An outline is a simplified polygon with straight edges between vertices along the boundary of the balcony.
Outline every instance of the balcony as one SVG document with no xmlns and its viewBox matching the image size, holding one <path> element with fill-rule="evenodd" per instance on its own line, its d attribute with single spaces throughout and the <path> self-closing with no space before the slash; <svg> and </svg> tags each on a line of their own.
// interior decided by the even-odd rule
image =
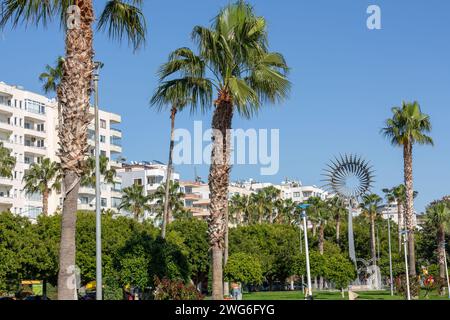
<svg viewBox="0 0 450 320">
<path fill-rule="evenodd" d="M 122 131 L 118 129 L 114 128 L 112 128 L 110 129 L 111 133 L 112 136 L 121 138 L 122 136 Z"/>
<path fill-rule="evenodd" d="M 0 120 L 0 131 L 7 132 L 9 134 L 13 132 L 13 127 L 8 121 Z"/>
<path fill-rule="evenodd" d="M 13 198 L 11 196 L 7 195 L 0 195 L 0 205 L 12 206 L 13 202 Z"/>
<path fill-rule="evenodd" d="M 5 186 L 12 186 L 13 184 L 13 180 L 9 178 L 3 177 L 0 176 L 0 185 Z"/>
</svg>

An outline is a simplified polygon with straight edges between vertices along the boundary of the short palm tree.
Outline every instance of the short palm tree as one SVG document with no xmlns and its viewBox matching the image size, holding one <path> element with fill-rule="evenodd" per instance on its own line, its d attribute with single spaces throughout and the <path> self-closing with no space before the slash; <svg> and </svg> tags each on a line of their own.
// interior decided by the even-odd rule
<svg viewBox="0 0 450 320">
<path fill-rule="evenodd" d="M 168 213 L 166 217 L 166 223 L 169 224 L 171 219 L 171 216 L 176 215 L 180 212 L 184 211 L 184 205 L 183 201 L 184 193 L 180 191 L 180 186 L 178 182 L 174 181 L 170 181 L 168 193 L 166 191 L 166 184 L 159 186 L 155 192 L 150 196 L 152 201 L 156 201 L 154 208 L 157 214 L 155 218 L 159 219 L 163 222 L 162 225 L 164 225 L 164 214 L 166 206 L 166 194 L 170 195 L 169 196 L 169 200 Z"/>
<path fill-rule="evenodd" d="M 0 142 L 0 177 L 11 178 L 13 177 L 13 171 L 16 164 L 16 158 L 12 156 L 11 155 L 11 150 L 7 148 L 4 147 L 2 142 Z"/>
<path fill-rule="evenodd" d="M 440 268 L 439 275 L 442 280 L 445 279 L 446 275 L 445 265 L 446 253 L 445 247 L 446 243 L 446 235 L 450 230 L 450 197 L 441 201 L 435 202 L 429 206 L 426 210 L 426 218 L 428 222 L 437 230 L 436 234 L 438 258 L 439 266 Z"/>
<path fill-rule="evenodd" d="M 29 169 L 25 171 L 23 178 L 25 184 L 24 187 L 25 193 L 32 194 L 38 193 L 42 195 L 42 214 L 47 217 L 48 213 L 48 201 L 50 193 L 54 190 L 59 192 L 61 188 L 61 180 L 62 174 L 59 162 L 52 161 L 48 158 L 44 158 L 40 163 L 35 163 L 31 164 Z"/>
<path fill-rule="evenodd" d="M 265 101 L 273 103 L 284 99 L 288 93 L 290 84 L 286 77 L 288 68 L 282 54 L 269 52 L 267 48 L 267 39 L 266 22 L 264 18 L 256 16 L 252 7 L 241 0 L 227 6 L 219 12 L 210 28 L 199 26 L 194 27 L 192 35 L 198 46 L 198 55 L 187 48 L 179 48 L 172 53 L 169 61 L 161 70 L 161 79 L 176 75 L 187 80 L 206 80 L 208 85 L 218 91 L 212 122 L 213 135 L 212 139 L 213 143 L 209 176 L 210 198 L 209 239 L 212 251 L 213 299 L 223 299 L 222 281 L 223 275 L 223 252 L 226 215 L 228 211 L 228 201 L 227 197 L 231 167 L 229 159 L 230 155 L 230 139 L 229 130 L 231 128 L 234 111 L 247 118 L 253 116 Z"/>
<path fill-rule="evenodd" d="M 4 27 L 10 22 L 14 27 L 21 23 L 27 24 L 46 25 L 52 18 L 57 17 L 65 32 L 65 53 L 62 78 L 57 89 L 58 102 L 61 106 L 61 117 L 58 135 L 59 139 L 59 155 L 63 172 L 63 205 L 58 283 L 58 300 L 71 300 L 76 299 L 75 291 L 67 284 L 73 275 L 71 271 L 75 263 L 75 232 L 78 192 L 83 171 L 83 162 L 88 152 L 87 135 L 87 128 L 90 122 L 89 109 L 94 67 L 94 52 L 93 47 L 95 14 L 93 0 L 30 1 L 1 0 L 2 15 L 0 19 L 0 28 Z M 105 31 L 111 37 L 119 40 L 127 39 L 134 49 L 141 47 L 145 41 L 146 26 L 144 17 L 141 11 L 143 0 L 107 0 L 98 20 L 97 29 Z"/>
<path fill-rule="evenodd" d="M 123 189 L 122 192 L 123 193 L 121 202 L 118 208 L 120 210 L 124 210 L 133 214 L 133 218 L 137 221 L 144 216 L 145 211 L 151 211 L 152 209 L 151 204 L 150 206 L 151 197 L 144 194 L 144 190 L 142 185 L 134 184 L 131 186 Z"/>
<path fill-rule="evenodd" d="M 375 265 L 377 264 L 376 238 L 376 225 L 377 209 L 380 204 L 382 200 L 381 197 L 376 194 L 370 194 L 363 197 L 363 201 L 360 205 L 361 209 L 363 209 L 364 213 L 368 216 L 370 224 L 370 244 L 372 264 Z"/>
<path fill-rule="evenodd" d="M 412 276 L 416 276 L 415 242 L 414 237 L 414 226 L 413 221 L 414 209 L 413 200 L 414 196 L 413 181 L 413 144 L 429 145 L 433 145 L 433 139 L 427 135 L 431 130 L 432 126 L 428 115 L 421 112 L 420 104 L 417 102 L 410 103 L 404 102 L 401 108 L 395 107 L 391 110 L 393 114 L 392 118 L 386 120 L 386 124 L 381 133 L 386 137 L 390 139 L 392 145 L 403 147 L 404 171 L 405 195 L 405 221 L 408 234 L 408 246 L 409 272 Z"/>
<path fill-rule="evenodd" d="M 88 157 L 85 163 L 84 172 L 81 181 L 81 185 L 85 187 L 89 187 L 94 188 L 96 184 L 95 163 L 95 157 Z M 101 180 L 107 184 L 115 184 L 116 170 L 113 168 L 108 168 L 109 159 L 105 155 L 100 155 L 99 159 Z"/>
<path fill-rule="evenodd" d="M 229 201 L 229 206 L 228 204 L 230 218 L 230 222 L 236 225 L 238 225 L 242 223 L 244 219 L 245 208 L 248 200 L 247 197 L 239 194 L 234 194 Z"/>
<path fill-rule="evenodd" d="M 276 206 L 276 201 L 281 199 L 280 198 L 281 191 L 273 186 L 268 186 L 270 187 L 267 187 L 262 190 L 264 195 L 266 199 L 268 212 L 269 216 L 268 215 L 268 220 L 269 224 L 274 222 L 274 218 Z"/>
<path fill-rule="evenodd" d="M 324 253 L 325 232 L 325 227 L 328 222 L 332 216 L 331 211 L 326 202 L 319 197 L 312 197 L 308 199 L 308 203 L 311 205 L 308 209 L 309 215 L 309 219 L 317 225 L 319 229 L 318 242 L 319 251 L 322 256 Z"/>
<path fill-rule="evenodd" d="M 344 201 L 340 198 L 337 196 L 327 200 L 327 203 L 330 210 L 335 220 L 336 236 L 336 243 L 339 244 L 340 242 L 340 236 L 341 222 L 344 217 L 348 215 L 348 210 L 345 205 Z"/>
</svg>

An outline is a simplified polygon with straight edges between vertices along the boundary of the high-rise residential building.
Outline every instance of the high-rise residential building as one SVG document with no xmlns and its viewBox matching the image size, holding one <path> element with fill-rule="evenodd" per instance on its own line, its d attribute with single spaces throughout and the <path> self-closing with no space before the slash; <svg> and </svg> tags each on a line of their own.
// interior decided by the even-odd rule
<svg viewBox="0 0 450 320">
<path fill-rule="evenodd" d="M 11 149 L 11 155 L 17 158 L 12 180 L 0 176 L 0 211 L 9 210 L 20 215 L 27 216 L 33 219 L 42 212 L 42 196 L 38 194 L 29 195 L 23 189 L 23 176 L 31 164 L 40 162 L 44 158 L 49 158 L 53 161 L 60 161 L 57 155 L 58 145 L 57 129 L 58 123 L 58 117 L 57 104 L 55 100 L 26 90 L 19 86 L 12 86 L 0 81 L 0 140 L 6 148 Z M 109 165 L 118 169 L 121 165 L 120 161 L 122 152 L 121 141 L 122 133 L 115 127 L 122 121 L 119 115 L 100 110 L 100 152 L 110 159 Z M 115 199 L 120 197 L 121 182 L 118 176 L 115 185 L 111 186 L 102 184 L 102 207 L 106 209 L 114 208 Z M 95 210 L 95 194 L 93 188 L 81 188 L 79 198 L 79 209 Z M 51 214 L 60 209 L 62 201 L 60 193 L 52 192 L 49 199 L 49 213 Z M 94 124 L 92 123 L 89 129 L 89 144 L 94 155 L 94 142 L 93 135 Z M 92 115 L 94 110 L 91 108 Z"/>
</svg>

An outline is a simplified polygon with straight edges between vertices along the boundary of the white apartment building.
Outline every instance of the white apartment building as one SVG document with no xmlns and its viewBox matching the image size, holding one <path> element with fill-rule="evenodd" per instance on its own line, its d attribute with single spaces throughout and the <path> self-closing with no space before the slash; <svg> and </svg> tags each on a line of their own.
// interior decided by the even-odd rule
<svg viewBox="0 0 450 320">
<path fill-rule="evenodd" d="M 129 164 L 124 164 L 117 172 L 118 177 L 120 177 L 122 184 L 122 188 L 126 188 L 132 186 L 133 184 L 142 185 L 145 194 L 150 195 L 154 193 L 160 186 L 164 184 L 167 178 L 167 165 L 157 161 L 150 162 L 148 161 L 143 161 L 141 162 L 132 162 Z M 176 172 L 171 172 L 171 179 L 178 182 L 180 179 L 180 175 Z M 143 219 L 154 218 L 155 214 L 154 212 L 146 212 Z M 125 214 L 130 214 L 126 212 L 122 212 Z"/>
<path fill-rule="evenodd" d="M 57 155 L 58 143 L 57 130 L 58 118 L 56 101 L 35 93 L 26 90 L 19 86 L 8 85 L 0 81 L 0 140 L 16 159 L 12 180 L 0 176 L 0 211 L 9 210 L 14 213 L 29 217 L 33 219 L 42 212 L 42 198 L 40 194 L 27 195 L 23 189 L 23 184 L 22 180 L 25 172 L 31 164 L 38 163 L 44 158 L 49 158 L 53 161 L 59 161 Z M 100 118 L 101 152 L 110 159 L 110 166 L 119 167 L 122 149 L 120 144 L 122 133 L 114 127 L 121 122 L 121 116 L 100 110 Z M 120 178 L 116 178 L 118 183 L 114 186 L 102 186 L 102 202 L 104 208 L 114 208 L 114 197 L 120 197 Z M 79 209 L 95 210 L 95 205 L 94 189 L 80 188 Z M 53 213 L 61 208 L 61 194 L 52 193 L 49 199 L 49 214 Z M 89 142 L 93 148 L 93 123 L 90 128 L 90 137 Z"/>
<path fill-rule="evenodd" d="M 397 202 L 394 201 L 380 206 L 377 209 L 378 214 L 380 214 L 382 218 L 387 220 L 390 216 L 392 222 L 393 221 L 397 224 L 399 224 L 399 219 Z M 413 223 L 416 227 L 418 225 L 417 222 L 417 213 L 414 209 L 413 219 Z M 403 222 L 401 225 L 403 226 Z M 404 215 L 403 218 L 404 220 Z"/>
</svg>

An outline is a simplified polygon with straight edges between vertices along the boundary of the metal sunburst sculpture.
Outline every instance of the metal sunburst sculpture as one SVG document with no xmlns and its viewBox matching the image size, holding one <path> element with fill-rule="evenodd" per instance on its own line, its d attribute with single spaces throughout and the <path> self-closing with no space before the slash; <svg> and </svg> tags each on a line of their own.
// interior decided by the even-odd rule
<svg viewBox="0 0 450 320">
<path fill-rule="evenodd" d="M 356 257 L 354 244 L 353 227 L 352 221 L 354 204 L 358 203 L 359 198 L 368 193 L 373 186 L 374 172 L 370 164 L 359 156 L 350 154 L 350 155 L 345 154 L 343 157 L 341 154 L 339 158 L 335 157 L 335 160 L 331 160 L 331 164 L 327 164 L 328 167 L 323 175 L 327 178 L 323 179 L 326 183 L 325 188 L 336 194 L 348 204 L 349 213 L 348 216 L 348 224 L 349 254 L 352 261 L 356 262 Z"/>
</svg>

